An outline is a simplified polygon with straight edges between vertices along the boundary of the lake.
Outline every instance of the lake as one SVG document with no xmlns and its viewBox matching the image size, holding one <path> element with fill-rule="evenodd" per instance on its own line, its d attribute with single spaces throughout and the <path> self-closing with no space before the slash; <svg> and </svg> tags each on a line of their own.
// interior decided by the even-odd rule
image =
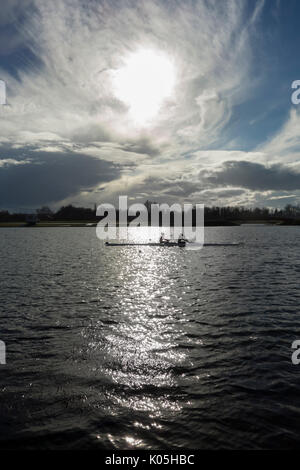
<svg viewBox="0 0 300 470">
<path fill-rule="evenodd" d="M 205 242 L 245 242 L 242 246 L 205 247 L 196 251 L 183 248 L 137 247 L 106 247 L 96 236 L 95 228 L 0 228 L 0 339 L 6 343 L 6 365 L 0 365 L 0 448 L 49 449 L 178 449 L 254 449 L 297 448 L 300 440 L 300 367 L 291 363 L 291 343 L 300 337 L 300 289 L 299 227 L 245 225 L 238 227 L 212 227 L 205 230 Z"/>
</svg>

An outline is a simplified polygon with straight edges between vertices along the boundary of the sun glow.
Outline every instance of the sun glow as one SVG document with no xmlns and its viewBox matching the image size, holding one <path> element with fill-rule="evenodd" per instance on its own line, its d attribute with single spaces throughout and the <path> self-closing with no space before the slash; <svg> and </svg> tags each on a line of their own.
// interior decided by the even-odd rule
<svg viewBox="0 0 300 470">
<path fill-rule="evenodd" d="M 129 112 L 134 122 L 141 125 L 145 124 L 154 118 L 158 113 L 165 99 L 171 96 L 174 89 L 175 81 L 175 69 L 171 60 L 164 54 L 148 50 L 141 50 L 129 56 L 124 66 L 115 72 L 114 79 L 114 90 L 117 98 L 124 102 L 129 108 Z"/>
</svg>

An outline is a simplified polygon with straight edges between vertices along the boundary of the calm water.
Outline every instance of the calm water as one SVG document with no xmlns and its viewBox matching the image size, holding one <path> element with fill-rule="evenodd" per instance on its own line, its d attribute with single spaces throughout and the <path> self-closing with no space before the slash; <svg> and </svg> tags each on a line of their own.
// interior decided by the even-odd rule
<svg viewBox="0 0 300 470">
<path fill-rule="evenodd" d="M 299 244 L 300 227 L 243 226 L 206 229 L 206 242 L 246 242 L 243 247 L 207 247 L 197 251 L 175 248 L 118 248 L 105 247 L 96 237 L 94 228 L 36 228 L 0 229 L 0 337 L 7 345 L 7 365 L 0 365 L 0 448 L 151 448 L 243 449 L 296 448 L 300 442 L 300 367 L 291 364 L 291 342 L 300 337 Z"/>
</svg>

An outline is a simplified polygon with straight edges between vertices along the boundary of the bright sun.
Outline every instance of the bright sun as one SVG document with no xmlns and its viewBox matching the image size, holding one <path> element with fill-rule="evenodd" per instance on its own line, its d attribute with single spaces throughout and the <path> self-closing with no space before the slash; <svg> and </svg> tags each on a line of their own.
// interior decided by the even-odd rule
<svg viewBox="0 0 300 470">
<path fill-rule="evenodd" d="M 128 57 L 124 66 L 115 72 L 113 83 L 115 93 L 118 99 L 119 99 L 129 106 L 129 111 L 132 118 L 136 124 L 144 125 L 155 116 L 157 115 L 164 100 L 171 95 L 175 84 L 175 71 L 174 66 L 168 57 L 163 54 L 149 50 L 141 50 Z"/>
</svg>

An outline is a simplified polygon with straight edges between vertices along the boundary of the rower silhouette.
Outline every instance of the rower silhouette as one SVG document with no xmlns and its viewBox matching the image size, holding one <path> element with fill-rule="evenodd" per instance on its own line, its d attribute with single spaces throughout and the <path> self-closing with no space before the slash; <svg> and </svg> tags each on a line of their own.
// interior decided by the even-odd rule
<svg viewBox="0 0 300 470">
<path fill-rule="evenodd" d="M 161 244 L 169 242 L 169 240 L 164 237 L 164 233 L 161 233 L 160 240 L 159 238 L 159 243 Z"/>
</svg>

